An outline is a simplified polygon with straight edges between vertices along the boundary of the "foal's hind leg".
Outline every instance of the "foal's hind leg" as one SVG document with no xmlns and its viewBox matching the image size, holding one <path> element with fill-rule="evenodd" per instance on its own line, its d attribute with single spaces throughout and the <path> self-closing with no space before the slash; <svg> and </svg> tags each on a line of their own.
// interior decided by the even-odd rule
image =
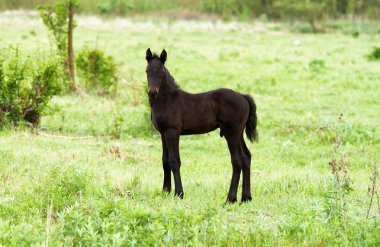
<svg viewBox="0 0 380 247">
<path fill-rule="evenodd" d="M 242 167 L 241 159 L 242 151 L 240 147 L 240 136 L 239 134 L 233 135 L 235 134 L 227 134 L 226 132 L 226 138 L 231 157 L 231 160 L 233 171 L 230 187 L 227 199 L 227 202 L 234 203 L 237 201 L 237 193 L 240 176 Z"/>
<path fill-rule="evenodd" d="M 168 192 L 172 191 L 171 190 L 171 170 L 169 161 L 169 157 L 168 150 L 166 142 L 165 137 L 164 135 L 161 135 L 162 143 L 162 147 L 163 151 L 162 156 L 162 160 L 164 173 L 163 190 L 163 191 Z"/>
<path fill-rule="evenodd" d="M 243 180 L 242 193 L 242 197 L 241 201 L 243 202 L 252 200 L 251 194 L 250 181 L 250 174 L 251 158 L 251 154 L 247 147 L 243 137 L 242 135 L 241 140 L 241 148 L 243 152 L 243 165 L 242 169 L 243 173 Z"/>
</svg>

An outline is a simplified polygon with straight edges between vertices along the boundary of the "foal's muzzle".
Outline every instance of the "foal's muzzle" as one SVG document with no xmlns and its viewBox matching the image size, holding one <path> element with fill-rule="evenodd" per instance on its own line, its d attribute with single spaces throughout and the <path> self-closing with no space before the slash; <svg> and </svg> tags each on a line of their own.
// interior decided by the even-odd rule
<svg viewBox="0 0 380 247">
<path fill-rule="evenodd" d="M 148 92 L 149 97 L 156 99 L 158 96 L 159 91 L 158 87 L 149 87 Z"/>
</svg>

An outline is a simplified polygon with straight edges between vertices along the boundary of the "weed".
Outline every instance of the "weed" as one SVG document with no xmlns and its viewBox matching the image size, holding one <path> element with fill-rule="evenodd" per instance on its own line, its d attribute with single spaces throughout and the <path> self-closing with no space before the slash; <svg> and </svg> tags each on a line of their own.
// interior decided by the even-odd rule
<svg viewBox="0 0 380 247">
<path fill-rule="evenodd" d="M 124 119 L 123 115 L 120 110 L 118 105 L 116 104 L 115 103 L 115 107 L 112 108 L 113 117 L 111 126 L 111 134 L 112 138 L 116 139 L 120 139 L 122 131 L 123 123 L 124 123 Z"/>
<path fill-rule="evenodd" d="M 371 168 L 371 174 L 370 179 L 371 183 L 369 187 L 368 188 L 368 192 L 370 195 L 370 200 L 367 211 L 366 218 L 367 220 L 369 217 L 370 211 L 373 203 L 374 197 L 375 196 L 376 196 L 378 209 L 379 215 L 380 217 L 380 205 L 379 190 L 377 182 L 378 178 L 378 173 L 379 175 L 377 168 L 376 163 L 374 162 Z"/>
<path fill-rule="evenodd" d="M 329 164 L 332 173 L 334 176 L 334 181 L 332 189 L 326 196 L 328 206 L 326 211 L 331 219 L 337 219 L 341 221 L 345 230 L 348 223 L 347 215 L 348 209 L 348 202 L 347 197 L 353 189 L 351 180 L 349 174 L 349 169 L 347 160 L 346 155 L 342 150 L 343 142 L 340 136 L 341 131 L 339 128 L 340 124 L 337 124 L 334 129 L 335 135 L 335 144 L 333 148 L 331 161 L 330 159 Z M 342 122 L 343 114 L 340 114 L 337 121 Z"/>
<path fill-rule="evenodd" d="M 59 211 L 68 206 L 74 204 L 76 200 L 82 196 L 85 192 L 91 177 L 91 173 L 87 169 L 83 168 L 77 168 L 73 166 L 65 167 L 61 165 L 54 165 L 42 179 L 40 185 L 36 187 L 36 191 L 35 192 L 41 195 L 42 205 L 52 205 L 52 207 L 55 211 Z M 46 185 L 50 185 L 47 188 Z"/>
</svg>

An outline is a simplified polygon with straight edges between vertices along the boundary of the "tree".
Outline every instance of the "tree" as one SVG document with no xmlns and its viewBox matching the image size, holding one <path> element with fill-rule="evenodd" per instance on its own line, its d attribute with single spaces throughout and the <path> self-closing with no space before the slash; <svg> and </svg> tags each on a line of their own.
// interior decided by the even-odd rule
<svg viewBox="0 0 380 247">
<path fill-rule="evenodd" d="M 75 80 L 74 60 L 73 39 L 73 29 L 75 28 L 74 21 L 74 12 L 75 8 L 79 6 L 79 0 L 61 0 L 54 3 L 50 3 L 38 6 L 40 13 L 43 22 L 46 26 L 52 33 L 56 43 L 58 51 L 63 58 L 63 62 L 66 73 L 71 82 L 70 84 L 70 88 L 73 92 L 78 90 Z"/>
<path fill-rule="evenodd" d="M 322 2 L 306 0 L 301 1 L 291 0 L 290 1 L 286 0 L 287 1 L 279 1 L 274 4 L 274 7 L 278 10 L 280 17 L 284 18 L 300 20 L 305 21 L 309 23 L 314 33 L 318 32 L 316 24 L 318 20 L 323 20 L 325 13 L 325 4 Z"/>
</svg>

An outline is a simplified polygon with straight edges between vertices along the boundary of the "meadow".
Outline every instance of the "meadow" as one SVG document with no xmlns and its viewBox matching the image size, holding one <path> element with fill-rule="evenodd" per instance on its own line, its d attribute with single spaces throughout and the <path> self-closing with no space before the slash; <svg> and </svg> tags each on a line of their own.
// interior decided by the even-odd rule
<svg viewBox="0 0 380 247">
<path fill-rule="evenodd" d="M 119 65 L 120 82 L 117 97 L 64 95 L 53 98 L 53 112 L 43 118 L 40 130 L 32 130 L 23 125 L 16 128 L 3 129 L 0 133 L 0 246 L 50 245 L 103 246 L 325 246 L 378 246 L 380 242 L 380 211 L 375 196 L 368 218 L 367 213 L 370 203 L 371 168 L 380 160 L 380 62 L 367 60 L 366 56 L 380 41 L 380 34 L 375 32 L 362 33 L 357 37 L 338 31 L 316 35 L 289 31 L 287 26 L 280 23 L 173 20 L 155 17 L 115 18 L 104 19 L 88 16 L 78 16 L 74 42 L 76 52 L 84 46 L 97 47 L 114 56 Z M 259 142 L 247 144 L 252 154 L 252 203 L 225 204 L 232 171 L 227 146 L 217 130 L 208 134 L 182 137 L 180 142 L 182 166 L 181 172 L 185 195 L 183 200 L 162 192 L 163 171 L 161 161 L 161 139 L 149 124 L 149 110 L 146 105 L 145 51 L 149 47 L 158 53 L 164 48 L 168 53 L 167 67 L 182 89 L 194 93 L 224 87 L 252 95 L 257 103 Z M 49 34 L 36 13 L 16 13 L 0 14 L 0 45 L 16 44 L 29 53 L 50 51 Z M 334 174 L 330 165 L 334 159 L 345 167 Z M 119 139 L 113 138 L 115 130 L 121 134 Z M 343 180 L 337 183 L 336 174 Z"/>
</svg>

